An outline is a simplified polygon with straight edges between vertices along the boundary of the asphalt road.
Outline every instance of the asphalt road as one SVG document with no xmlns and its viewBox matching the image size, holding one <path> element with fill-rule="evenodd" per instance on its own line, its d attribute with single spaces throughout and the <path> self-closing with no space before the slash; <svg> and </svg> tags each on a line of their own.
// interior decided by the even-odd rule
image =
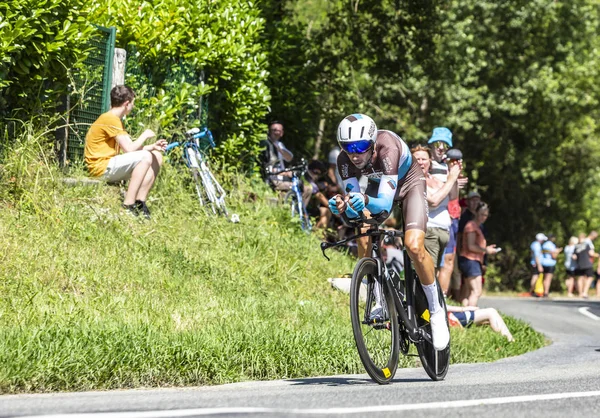
<svg viewBox="0 0 600 418">
<path fill-rule="evenodd" d="M 485 298 L 481 300 L 481 307 L 494 307 L 508 314 L 525 320 L 552 340 L 552 344 L 538 351 L 492 363 L 452 365 L 445 380 L 441 382 L 432 382 L 421 368 L 398 370 L 394 383 L 382 387 L 371 382 L 367 375 L 350 375 L 263 382 L 249 382 L 211 387 L 153 390 L 125 390 L 121 391 L 5 396 L 0 397 L 0 417 L 58 415 L 62 417 L 111 418 L 133 417 L 138 418 L 166 417 L 224 416 L 378 416 L 444 417 L 467 416 L 506 417 L 600 417 L 600 301 Z"/>
</svg>

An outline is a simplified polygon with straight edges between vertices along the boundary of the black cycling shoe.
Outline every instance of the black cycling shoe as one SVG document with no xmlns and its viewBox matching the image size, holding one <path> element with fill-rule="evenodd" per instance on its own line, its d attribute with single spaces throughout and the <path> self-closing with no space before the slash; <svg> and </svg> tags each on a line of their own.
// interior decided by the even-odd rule
<svg viewBox="0 0 600 418">
<path fill-rule="evenodd" d="M 139 213 L 137 204 L 125 205 L 127 204 L 122 204 L 122 208 L 126 210 L 128 214 L 132 215 L 136 217 L 139 216 Z"/>
<path fill-rule="evenodd" d="M 145 201 L 137 200 L 136 199 L 135 206 L 136 206 L 139 213 L 143 214 L 143 215 L 146 219 L 150 219 L 151 215 L 149 210 L 147 206 L 146 205 Z"/>
</svg>

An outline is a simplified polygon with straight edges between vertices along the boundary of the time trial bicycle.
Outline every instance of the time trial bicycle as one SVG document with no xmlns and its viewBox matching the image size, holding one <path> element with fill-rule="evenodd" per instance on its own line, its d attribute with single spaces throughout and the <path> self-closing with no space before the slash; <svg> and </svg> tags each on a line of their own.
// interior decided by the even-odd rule
<svg viewBox="0 0 600 418">
<path fill-rule="evenodd" d="M 427 299 L 406 250 L 404 250 L 404 278 L 395 271 L 388 269 L 382 257 L 381 242 L 384 237 L 404 237 L 403 231 L 381 229 L 380 225 L 389 215 L 385 212 L 368 220 L 361 212 L 359 219 L 349 219 L 344 213 L 342 217 L 347 224 L 356 227 L 366 224 L 370 226 L 366 232 L 357 234 L 334 243 L 322 242 L 321 247 L 323 255 L 329 260 L 325 252 L 329 248 L 342 245 L 351 240 L 361 237 L 372 236 L 372 255 L 359 260 L 353 272 L 350 288 L 350 312 L 354 338 L 360 358 L 369 376 L 379 384 L 388 384 L 393 378 L 397 369 L 399 358 L 399 351 L 408 356 L 411 344 L 415 345 L 423 367 L 432 380 L 442 380 L 448 371 L 450 358 L 450 343 L 445 349 L 438 351 L 433 346 Z M 440 305 L 446 312 L 446 307 L 441 289 L 438 283 Z M 375 312 L 376 306 L 382 308 L 380 312 Z"/>
<path fill-rule="evenodd" d="M 185 142 L 171 142 L 166 149 L 166 153 L 179 146 L 183 147 L 183 158 L 192 175 L 196 193 L 199 202 L 201 206 L 208 206 L 213 214 L 220 214 L 229 219 L 229 216 L 225 201 L 226 193 L 210 170 L 205 155 L 206 149 L 215 147 L 214 141 L 211 131 L 206 128 L 193 128 L 185 132 Z M 233 222 L 239 222 L 239 215 L 233 214 L 230 220 Z"/>
</svg>

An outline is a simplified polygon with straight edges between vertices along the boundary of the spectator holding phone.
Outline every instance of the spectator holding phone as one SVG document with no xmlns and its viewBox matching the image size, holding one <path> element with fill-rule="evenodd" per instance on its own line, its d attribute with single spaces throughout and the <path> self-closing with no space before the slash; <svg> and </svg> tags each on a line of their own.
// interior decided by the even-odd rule
<svg viewBox="0 0 600 418">
<path fill-rule="evenodd" d="M 129 184 L 123 202 L 122 206 L 127 212 L 137 216 L 141 214 L 150 219 L 150 212 L 146 204 L 147 197 L 159 173 L 163 160 L 162 154 L 168 145 L 165 139 L 159 139 L 153 143 L 145 145 L 146 141 L 156 136 L 152 130 L 147 129 L 136 139 L 132 139 L 123 126 L 122 119 L 134 109 L 135 93 L 130 87 L 123 85 L 113 87 L 110 93 L 111 109 L 99 117 L 90 127 L 86 136 L 84 153 L 86 165 L 91 176 L 98 177 L 109 183 L 116 183 L 129 180 Z"/>
<path fill-rule="evenodd" d="M 478 300 L 482 293 L 483 282 L 482 278 L 483 274 L 482 266 L 485 255 L 495 254 L 499 251 L 494 244 L 488 245 L 482 230 L 481 226 L 487 219 L 489 215 L 489 209 L 487 204 L 480 201 L 475 210 L 475 218 L 467 223 L 463 231 L 459 261 L 459 268 L 463 276 L 465 289 L 463 293 L 462 306 L 477 306 Z"/>
<path fill-rule="evenodd" d="M 452 164 L 445 182 L 443 182 L 434 177 L 431 172 L 432 165 L 431 150 L 426 147 L 419 145 L 412 148 L 411 151 L 413 156 L 423 171 L 425 177 L 427 189 L 426 197 L 429 207 L 426 232 L 425 237 L 425 247 L 433 259 L 436 270 L 438 271 L 442 263 L 444 252 L 450 236 L 451 218 L 448 210 L 449 194 L 452 189 L 455 185 L 460 172 L 460 167 L 456 164 Z M 440 284 L 444 293 L 447 291 L 448 283 L 444 286 L 441 282 Z"/>
</svg>

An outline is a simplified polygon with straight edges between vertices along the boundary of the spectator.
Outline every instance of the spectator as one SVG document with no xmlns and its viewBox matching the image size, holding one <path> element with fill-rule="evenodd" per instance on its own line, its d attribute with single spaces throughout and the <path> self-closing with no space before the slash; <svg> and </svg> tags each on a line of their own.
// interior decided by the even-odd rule
<svg viewBox="0 0 600 418">
<path fill-rule="evenodd" d="M 592 282 L 594 273 L 592 260 L 596 255 L 585 234 L 586 233 L 579 233 L 579 242 L 575 246 L 574 252 L 577 265 L 575 273 L 577 280 L 579 296 L 588 299 L 588 292 Z"/>
<path fill-rule="evenodd" d="M 451 224 L 451 219 L 448 210 L 449 194 L 451 190 L 455 185 L 460 171 L 458 164 L 453 164 L 445 183 L 433 177 L 430 171 L 431 167 L 431 154 L 430 149 L 422 146 L 417 146 L 412 148 L 411 152 L 425 175 L 427 190 L 427 200 L 429 207 L 426 235 L 425 236 L 425 247 L 433 259 L 436 269 L 440 268 L 445 248 L 449 239 L 449 232 Z"/>
<path fill-rule="evenodd" d="M 586 243 L 587 243 L 590 245 L 591 249 L 595 251 L 595 247 L 593 242 L 598 236 L 598 235 L 597 231 L 593 230 L 588 235 L 586 239 Z"/>
<path fill-rule="evenodd" d="M 466 224 L 463 233 L 461 249 L 459 257 L 459 268 L 463 276 L 465 289 L 464 296 L 462 302 L 462 306 L 477 306 L 478 299 L 481 296 L 483 283 L 482 278 L 483 273 L 482 270 L 483 259 L 485 254 L 496 254 L 496 245 L 487 245 L 481 226 L 485 222 L 489 215 L 489 209 L 487 204 L 480 202 L 476 209 L 475 218 Z"/>
<path fill-rule="evenodd" d="M 577 266 L 574 254 L 575 245 L 578 243 L 578 238 L 573 236 L 568 240 L 568 245 L 564 247 L 564 251 L 565 261 L 564 263 L 567 276 L 565 283 L 567 288 L 568 296 L 573 298 L 574 294 L 573 292 L 575 285 L 575 271 Z"/>
<path fill-rule="evenodd" d="M 481 196 L 477 191 L 472 191 L 467 194 L 466 200 L 466 210 L 463 211 L 460 218 L 459 223 L 458 231 L 459 235 L 463 232 L 465 225 L 475 217 L 476 210 L 481 200 Z"/>
<path fill-rule="evenodd" d="M 531 254 L 531 258 L 530 263 L 531 267 L 532 275 L 530 283 L 530 294 L 534 297 L 538 297 L 538 295 L 535 291 L 535 286 L 540 274 L 543 274 L 543 267 L 541 263 L 542 255 L 542 245 L 547 239 L 546 235 L 542 233 L 538 233 L 530 246 Z"/>
<path fill-rule="evenodd" d="M 479 193 L 475 191 L 470 191 L 466 198 L 462 200 L 466 207 L 462 212 L 459 220 L 456 238 L 456 252 L 460 257 L 460 250 L 462 247 L 462 237 L 464 228 L 467 222 L 473 219 L 477 207 L 481 200 L 481 197 Z M 454 300 L 458 301 L 462 301 L 461 291 L 462 285 L 462 277 L 458 263 L 455 263 L 452 273 L 450 283 L 450 292 Z M 481 227 L 485 236 L 485 230 L 483 224 Z M 482 275 L 483 273 L 483 265 L 482 267 Z"/>
<path fill-rule="evenodd" d="M 329 194 L 333 195 L 338 194 L 344 194 L 342 187 L 343 184 L 341 178 L 337 169 L 337 159 L 341 151 L 339 147 L 335 146 L 336 147 L 332 148 L 328 155 L 328 172 L 330 192 Z"/>
<path fill-rule="evenodd" d="M 286 192 L 290 190 L 292 186 L 292 172 L 280 172 L 280 171 L 285 169 L 285 162 L 291 162 L 293 158 L 292 152 L 287 149 L 281 140 L 284 134 L 284 128 L 282 123 L 278 121 L 271 121 L 268 127 L 268 135 L 266 140 L 261 141 L 261 145 L 263 149 L 261 156 L 263 178 L 275 190 L 282 192 Z M 301 185 L 303 191 L 302 193 L 304 204 L 307 205 L 312 194 L 312 187 Z M 272 172 L 279 172 L 279 174 L 269 174 Z"/>
<path fill-rule="evenodd" d="M 86 136 L 84 154 L 86 166 L 90 174 L 95 177 L 99 177 L 109 183 L 116 183 L 129 180 L 129 184 L 122 205 L 124 209 L 136 216 L 143 214 L 146 218 L 150 218 L 150 212 L 146 204 L 147 197 L 158 175 L 163 159 L 162 155 L 167 145 L 166 140 L 160 139 L 151 145 L 144 145 L 146 140 L 155 137 L 155 133 L 148 128 L 134 141 L 123 127 L 122 119 L 130 113 L 134 106 L 135 94 L 130 87 L 124 85 L 114 86 L 110 93 L 111 101 L 111 109 L 99 117 L 91 126 Z"/>
<path fill-rule="evenodd" d="M 489 324 L 492 329 L 497 332 L 506 337 L 512 343 L 514 339 L 503 319 L 496 309 L 490 308 L 481 309 L 476 306 L 466 306 L 460 307 L 451 305 L 447 305 L 447 310 L 450 324 L 460 324 L 461 327 L 468 327 L 472 324 L 480 325 Z"/>
<path fill-rule="evenodd" d="M 313 160 L 308 166 L 308 170 L 305 176 L 307 183 L 311 185 L 312 193 L 313 193 L 308 205 L 307 204 L 307 209 L 310 215 L 318 217 L 318 220 L 315 226 L 316 229 L 321 229 L 327 227 L 332 214 L 328 206 L 328 198 L 336 194 L 336 193 L 329 195 L 329 185 L 326 168 L 325 164 L 317 160 Z"/>
<path fill-rule="evenodd" d="M 455 182 L 448 195 L 448 210 L 451 220 L 449 231 L 449 238 L 443 253 L 443 258 L 440 264 L 438 279 L 444 293 L 447 294 L 449 290 L 451 278 L 454 268 L 459 219 L 461 214 L 460 206 L 458 201 L 460 182 L 464 185 L 469 180 L 459 174 L 457 181 Z M 443 183 L 446 183 L 448 176 L 448 163 L 444 162 L 448 148 L 453 146 L 451 131 L 444 127 L 438 127 L 433 130 L 432 135 L 428 142 L 432 150 L 432 154 L 433 158 L 430 172 L 432 176 Z M 453 160 L 453 164 L 457 163 L 462 171 L 462 160 Z"/>
<path fill-rule="evenodd" d="M 544 276 L 543 280 L 544 292 L 543 297 L 548 297 L 551 283 L 555 270 L 556 263 L 557 263 L 556 259 L 558 255 L 562 250 L 562 248 L 557 248 L 555 242 L 556 238 L 553 234 L 549 234 L 547 240 L 542 245 L 542 255 L 541 262 L 543 269 Z"/>
</svg>

